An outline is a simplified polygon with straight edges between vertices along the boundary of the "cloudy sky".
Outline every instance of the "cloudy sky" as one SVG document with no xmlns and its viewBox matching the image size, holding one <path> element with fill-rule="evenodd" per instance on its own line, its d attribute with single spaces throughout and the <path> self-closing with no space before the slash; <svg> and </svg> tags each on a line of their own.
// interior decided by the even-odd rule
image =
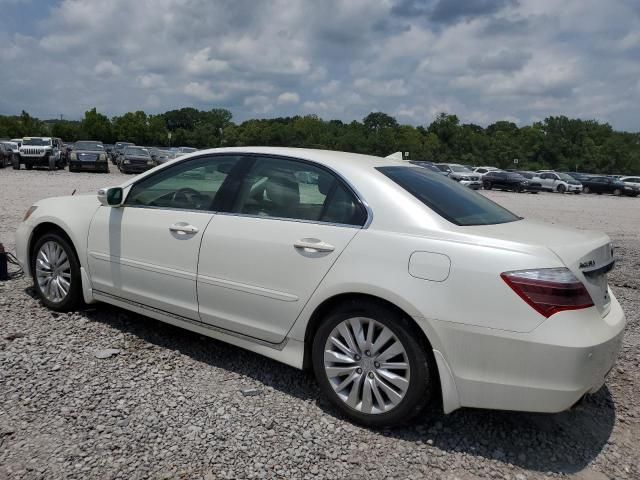
<svg viewBox="0 0 640 480">
<path fill-rule="evenodd" d="M 188 105 L 202 109 L 221 107 L 231 109 L 237 122 L 247 118 L 316 113 L 324 118 L 360 119 L 371 111 L 383 110 L 404 123 L 428 124 L 440 110 L 456 114 L 464 121 L 484 125 L 503 118 L 525 124 L 557 114 L 608 121 L 618 129 L 640 131 L 640 0 L 149 0 L 0 0 L 0 114 L 14 114 L 24 110 L 42 118 L 58 117 L 78 118 L 93 105 L 110 116 L 141 109 L 153 114 Z"/>
</svg>

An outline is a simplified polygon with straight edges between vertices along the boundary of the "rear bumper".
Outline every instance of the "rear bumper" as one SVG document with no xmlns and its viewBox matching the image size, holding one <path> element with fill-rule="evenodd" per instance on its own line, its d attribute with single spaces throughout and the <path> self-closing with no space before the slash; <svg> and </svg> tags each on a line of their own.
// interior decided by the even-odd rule
<svg viewBox="0 0 640 480">
<path fill-rule="evenodd" d="M 573 185 L 569 184 L 567 188 L 567 191 L 570 192 L 582 192 L 583 187 L 581 186 L 583 185 Z"/>
<path fill-rule="evenodd" d="M 611 310 L 603 319 L 595 308 L 563 312 L 552 316 L 530 333 L 518 333 L 470 326 L 448 322 L 432 321 L 440 341 L 441 353 L 450 371 L 455 390 L 453 406 L 445 411 L 450 411 L 459 406 L 537 412 L 558 412 L 568 409 L 587 393 L 593 393 L 601 388 L 609 371 L 613 368 L 621 347 L 626 318 L 617 300 L 612 294 Z"/>
<path fill-rule="evenodd" d="M 477 190 L 481 188 L 482 188 L 482 182 L 478 181 L 460 180 L 459 183 L 472 189 Z"/>
</svg>

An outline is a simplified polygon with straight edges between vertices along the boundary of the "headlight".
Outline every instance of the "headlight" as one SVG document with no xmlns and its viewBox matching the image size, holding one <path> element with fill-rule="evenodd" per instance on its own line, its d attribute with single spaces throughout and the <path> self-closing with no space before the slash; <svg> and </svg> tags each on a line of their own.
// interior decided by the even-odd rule
<svg viewBox="0 0 640 480">
<path fill-rule="evenodd" d="M 33 213 L 38 207 L 34 205 L 30 207 L 25 214 L 24 219 L 23 217 L 23 222 L 27 220 Z"/>
<path fill-rule="evenodd" d="M 99 160 L 106 161 L 106 155 L 105 153 L 101 153 L 99 156 Z"/>
<path fill-rule="evenodd" d="M 72 160 L 76 160 L 77 158 L 77 156 L 76 152 L 72 152 L 70 156 L 71 161 Z"/>
<path fill-rule="evenodd" d="M 151 159 L 147 161 L 147 165 L 150 166 L 154 166 L 154 161 Z"/>
<path fill-rule="evenodd" d="M 130 160 L 126 159 L 124 159 L 123 163 L 126 164 L 130 164 Z"/>
</svg>

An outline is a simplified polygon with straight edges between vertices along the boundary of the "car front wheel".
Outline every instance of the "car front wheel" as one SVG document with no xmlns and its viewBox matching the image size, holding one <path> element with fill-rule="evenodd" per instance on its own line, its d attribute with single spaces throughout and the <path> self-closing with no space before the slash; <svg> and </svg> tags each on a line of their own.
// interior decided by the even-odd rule
<svg viewBox="0 0 640 480">
<path fill-rule="evenodd" d="M 391 308 L 372 302 L 354 301 L 331 313 L 320 326 L 314 338 L 312 348 L 312 358 L 315 375 L 321 389 L 330 401 L 352 421 L 371 427 L 386 427 L 405 423 L 416 415 L 430 402 L 437 385 L 437 378 L 432 357 L 421 341 L 415 327 L 408 318 Z"/>
<path fill-rule="evenodd" d="M 82 301 L 80 266 L 75 252 L 67 240 L 57 233 L 47 233 L 38 239 L 34 247 L 31 262 L 31 269 L 34 280 L 34 287 L 44 305 L 53 310 L 60 311 L 70 311 L 77 307 Z"/>
<path fill-rule="evenodd" d="M 559 193 L 565 193 L 566 191 L 566 187 L 564 185 L 560 184 L 559 186 L 558 184 L 557 191 Z"/>
</svg>

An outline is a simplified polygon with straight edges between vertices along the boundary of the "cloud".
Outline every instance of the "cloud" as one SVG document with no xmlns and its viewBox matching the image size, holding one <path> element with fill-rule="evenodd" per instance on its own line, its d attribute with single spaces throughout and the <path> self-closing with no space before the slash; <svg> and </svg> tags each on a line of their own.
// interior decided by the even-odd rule
<svg viewBox="0 0 640 480">
<path fill-rule="evenodd" d="M 38 2 L 2 1 L 6 27 L 0 30 L 0 59 L 12 67 L 0 69 L 0 114 L 17 114 L 23 109 L 40 117 L 78 118 L 93 106 L 109 116 L 142 109 L 152 114 L 186 106 L 204 109 L 218 107 L 231 109 L 236 121 L 257 117 L 317 113 L 326 118 L 361 119 L 372 111 L 384 111 L 407 123 L 426 124 L 442 110 L 457 114 L 462 122 L 488 123 L 509 117 L 527 123 L 556 113 L 608 121 L 618 128 L 637 130 L 640 100 L 640 37 L 638 33 L 638 2 L 633 0 L 564 0 L 559 7 L 556 0 L 328 0 L 321 2 L 294 0 L 208 2 L 204 0 L 61 0 L 43 8 Z"/>
<path fill-rule="evenodd" d="M 278 96 L 277 103 L 281 105 L 292 104 L 296 104 L 300 102 L 300 98 L 298 94 L 294 92 L 284 92 Z"/>
<path fill-rule="evenodd" d="M 96 75 L 101 76 L 115 76 L 120 74 L 122 69 L 119 66 L 108 60 L 99 61 L 95 66 L 93 70 Z"/>
</svg>

